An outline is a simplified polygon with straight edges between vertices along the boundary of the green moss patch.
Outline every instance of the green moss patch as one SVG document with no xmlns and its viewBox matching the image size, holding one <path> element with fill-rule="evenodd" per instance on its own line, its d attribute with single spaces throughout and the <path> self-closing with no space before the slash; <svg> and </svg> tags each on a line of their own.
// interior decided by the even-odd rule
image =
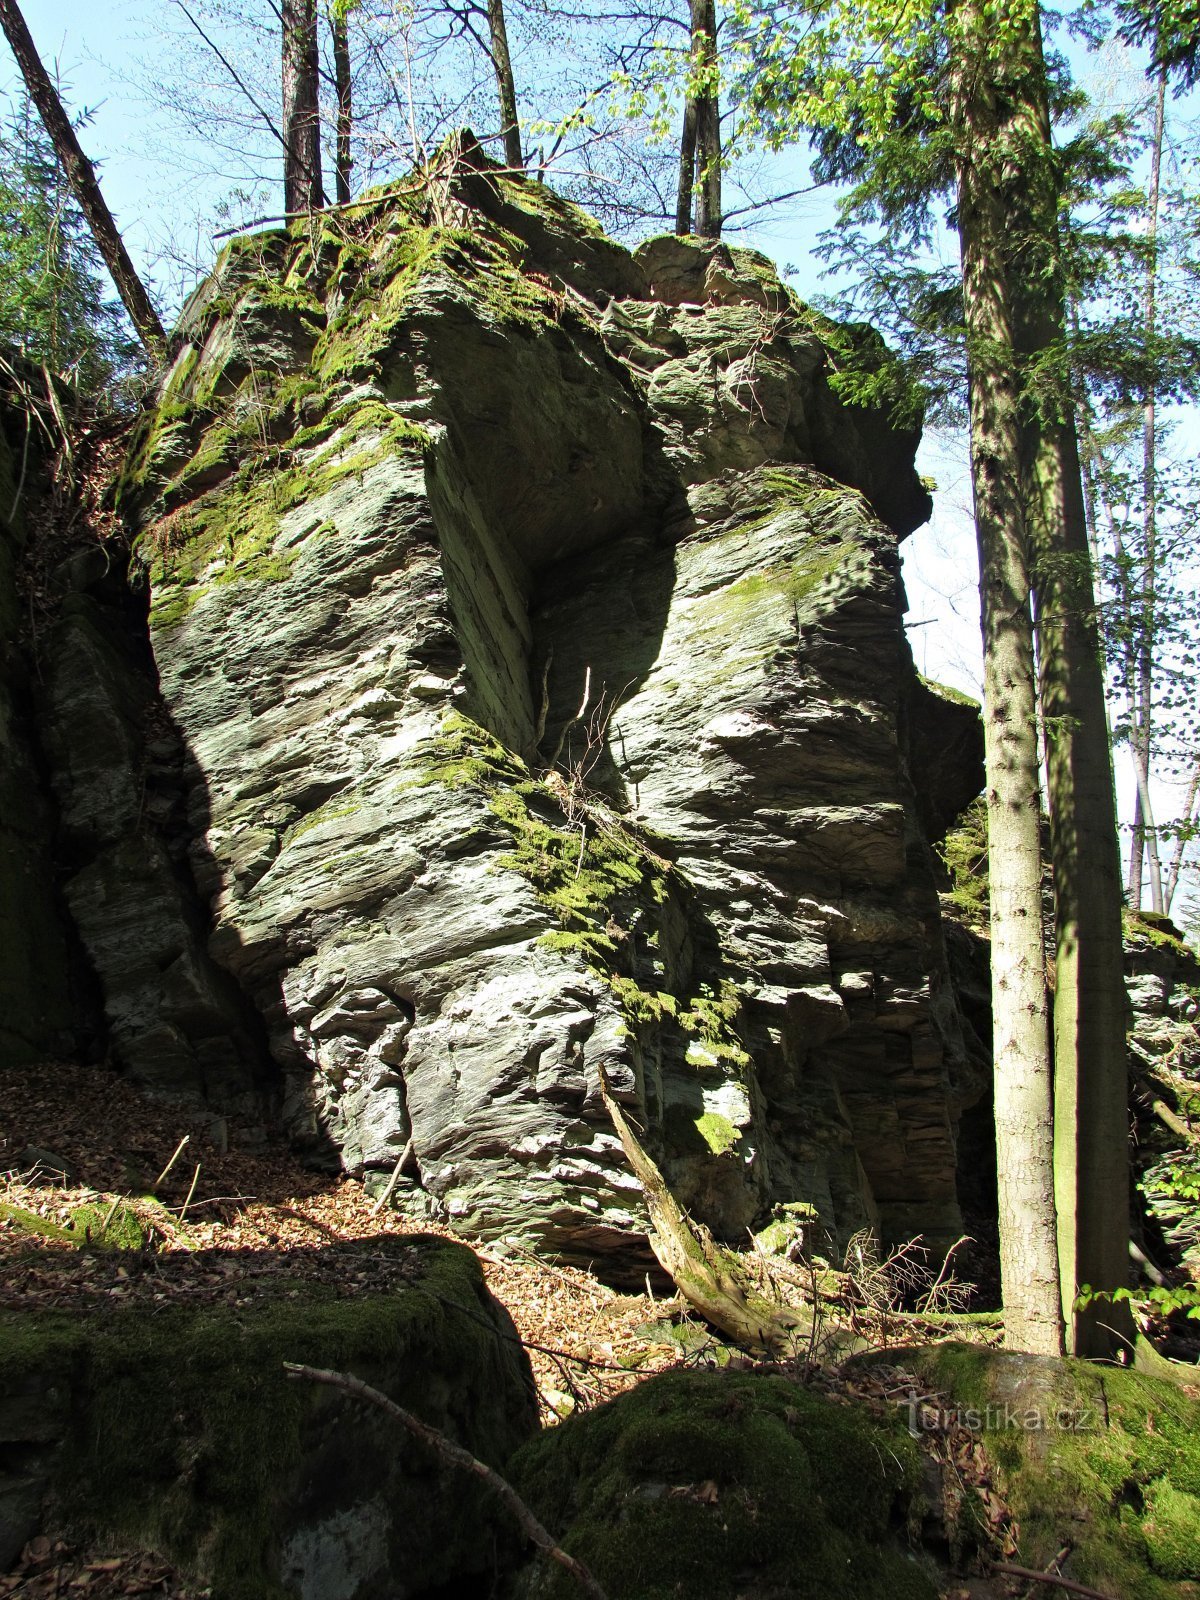
<svg viewBox="0 0 1200 1600">
<path fill-rule="evenodd" d="M 392 1557 L 409 1565 L 415 1589 L 487 1565 L 500 1517 L 467 1476 L 442 1473 L 384 1419 L 312 1386 L 286 1379 L 284 1361 L 353 1372 L 466 1441 L 475 1452 L 497 1465 L 535 1424 L 521 1357 L 489 1327 L 479 1265 L 470 1251 L 437 1239 L 404 1241 L 413 1261 L 411 1290 L 348 1296 L 281 1274 L 274 1294 L 256 1300 L 113 1310 L 81 1316 L 0 1312 L 0 1416 L 11 1401 L 20 1416 L 39 1405 L 61 1440 L 52 1477 L 52 1524 L 78 1538 L 159 1550 L 226 1600 L 284 1600 L 281 1564 L 290 1533 L 344 1515 L 380 1494 L 394 1526 Z M 370 1249 L 397 1248 L 392 1241 L 372 1240 Z"/>
<path fill-rule="evenodd" d="M 935 1600 L 937 1587 L 908 1551 L 905 1529 L 918 1507 L 919 1457 L 901 1422 L 880 1422 L 775 1376 L 723 1371 L 663 1374 L 590 1414 L 573 1418 L 521 1449 L 510 1469 L 520 1490 L 571 1553 L 585 1560 L 611 1595 L 622 1600 L 674 1600 L 681 1595 L 703 1595 L 706 1600 L 808 1600 Z M 566 1599 L 576 1593 L 570 1579 L 546 1566 L 531 1580 L 525 1594 Z"/>
<path fill-rule="evenodd" d="M 1150 1378 L 1137 1371 L 1021 1356 L 967 1345 L 947 1345 L 903 1354 L 903 1363 L 932 1388 L 948 1395 L 976 1425 L 1020 1529 L 1020 1563 L 1041 1570 L 1065 1544 L 1072 1548 L 1065 1575 L 1123 1600 L 1178 1600 L 1194 1595 L 1200 1569 L 1200 1402 L 1172 1381 Z"/>
<path fill-rule="evenodd" d="M 514 848 L 500 860 L 527 880 L 560 926 L 541 938 L 542 947 L 579 956 L 606 979 L 631 1033 L 662 1027 L 674 1028 L 685 1038 L 679 1054 L 699 1066 L 730 1065 L 738 1069 L 750 1063 L 738 1030 L 742 999 L 728 979 L 697 980 L 681 993 L 655 980 L 666 972 L 646 973 L 646 959 L 661 942 L 654 919 L 673 904 L 686 904 L 687 888 L 672 863 L 614 813 L 594 807 L 577 821 L 566 813 L 572 802 L 565 780 L 556 772 L 539 779 L 485 730 L 456 712 L 446 720 L 437 756 L 429 763 L 429 777 L 452 786 L 468 783 L 485 791 L 491 812 L 511 836 Z"/>
</svg>

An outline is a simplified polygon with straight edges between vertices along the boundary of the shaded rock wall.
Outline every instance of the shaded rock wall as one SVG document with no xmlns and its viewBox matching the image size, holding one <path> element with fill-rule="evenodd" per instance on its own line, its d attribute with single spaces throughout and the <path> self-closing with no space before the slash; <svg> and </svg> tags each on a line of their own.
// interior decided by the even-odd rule
<svg viewBox="0 0 1200 1600">
<path fill-rule="evenodd" d="M 547 190 L 464 161 L 407 197 L 231 245 L 183 315 L 174 364 L 135 438 L 121 494 L 150 586 L 151 694 L 142 718 L 162 732 L 131 753 L 106 736 L 101 760 L 169 769 L 153 826 L 182 899 L 155 923 L 181 930 L 178 947 L 107 962 L 104 942 L 132 937 L 159 845 L 115 770 L 67 893 L 101 975 L 118 1053 L 160 1088 L 175 1070 L 215 1099 L 257 1092 L 264 1044 L 282 1077 L 286 1125 L 315 1155 L 382 1180 L 412 1139 L 403 1195 L 486 1237 L 516 1232 L 570 1257 L 640 1274 L 646 1218 L 599 1096 L 600 1072 L 635 1112 L 685 1204 L 724 1237 L 743 1241 L 777 1203 L 803 1201 L 835 1243 L 862 1226 L 942 1241 L 956 1233 L 955 1122 L 974 1083 L 947 974 L 927 844 L 979 778 L 977 717 L 919 684 L 903 637 L 897 542 L 929 509 L 911 465 L 916 438 L 836 399 L 816 326 L 760 256 L 698 241 L 654 240 L 630 257 Z M 80 680 L 59 698 L 56 790 L 72 838 L 71 776 L 92 758 L 76 719 L 102 716 Z M 75 659 L 106 675 L 88 601 L 63 617 Z"/>
<path fill-rule="evenodd" d="M 26 420 L 0 399 L 0 1060 L 29 1061 L 72 1052 L 83 1007 L 72 982 L 68 924 L 57 897 L 52 861 L 53 820 L 46 802 L 38 760 L 33 701 L 35 681 L 18 643 L 23 623 L 18 576 L 27 540 L 25 511 L 35 492 L 37 440 L 32 441 L 35 457 L 31 476 Z"/>
</svg>

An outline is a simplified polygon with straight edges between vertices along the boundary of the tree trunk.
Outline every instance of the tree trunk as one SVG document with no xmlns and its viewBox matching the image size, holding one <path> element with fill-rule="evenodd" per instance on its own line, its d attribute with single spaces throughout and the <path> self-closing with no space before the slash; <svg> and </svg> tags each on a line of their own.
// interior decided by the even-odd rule
<svg viewBox="0 0 1200 1600">
<path fill-rule="evenodd" d="M 329 16 L 333 55 L 337 107 L 335 169 L 336 200 L 339 205 L 347 204 L 351 199 L 351 137 L 353 122 L 352 81 L 347 12 L 336 6 L 331 6 Z"/>
<path fill-rule="evenodd" d="M 1153 703 L 1155 648 L 1158 633 L 1157 443 L 1156 393 L 1152 386 L 1145 396 L 1143 411 L 1143 528 L 1144 560 L 1142 594 L 1143 628 L 1139 654 L 1138 697 L 1140 719 L 1136 755 L 1139 777 L 1145 788 L 1143 830 L 1153 912 L 1163 913 L 1163 890 L 1157 835 L 1149 802 L 1149 782 L 1154 732 Z M 1166 72 L 1161 70 L 1157 80 L 1148 203 L 1147 254 L 1144 299 L 1145 338 L 1150 358 L 1157 333 L 1157 298 L 1158 276 L 1157 245 L 1161 187 L 1161 169 L 1165 127 Z M 1136 909 L 1141 903 L 1139 880 L 1139 899 L 1130 902 Z"/>
<path fill-rule="evenodd" d="M 16 0 L 0 0 L 0 20 L 31 97 L 40 115 L 73 192 L 133 324 L 144 346 L 153 355 L 159 354 L 166 340 L 161 321 L 124 247 L 121 235 L 102 195 L 93 166 L 83 152 L 55 88 L 43 66 Z"/>
<path fill-rule="evenodd" d="M 717 66 L 717 41 L 715 0 L 691 0 L 693 71 L 699 75 L 699 86 L 696 93 L 696 174 L 698 185 L 695 232 L 702 237 L 720 238 L 722 223 L 721 181 L 721 145 Z"/>
<path fill-rule="evenodd" d="M 692 216 L 695 176 L 697 140 L 697 103 L 690 91 L 685 98 L 681 135 L 679 173 L 677 191 L 675 234 L 685 236 L 692 232 L 693 220 Z"/>
<path fill-rule="evenodd" d="M 315 0 L 282 0 L 282 97 L 284 154 L 285 211 L 290 214 L 320 209 L 324 202 L 321 172 L 320 129 L 318 93 L 319 68 Z"/>
<path fill-rule="evenodd" d="M 1050 842 L 1055 908 L 1054 1063 L 1054 1158 L 1059 1267 L 1068 1351 L 1079 1356 L 1113 1356 L 1130 1325 L 1127 1306 L 1110 1303 L 1075 1305 L 1081 1286 L 1111 1294 L 1128 1280 L 1129 1208 L 1127 1002 L 1123 975 L 1122 887 L 1102 660 L 1075 420 L 1075 404 L 1065 366 L 1066 328 L 1064 284 L 1058 234 L 1059 187 L 1054 157 L 1038 9 L 1030 0 L 1017 0 L 1009 15 L 1000 89 L 1021 176 L 1006 195 L 1007 231 L 999 245 L 1008 258 L 1018 370 L 1037 375 L 1021 399 L 1022 490 L 1033 570 L 1041 707 L 1046 732 Z"/>
<path fill-rule="evenodd" d="M 508 42 L 503 0 L 487 0 L 487 8 L 492 58 L 497 82 L 506 166 L 516 172 L 524 171 L 524 161 L 519 124 L 515 83 Z"/>
<path fill-rule="evenodd" d="M 1121 876 L 1103 681 L 1073 422 L 1043 427 L 1035 467 L 1038 498 L 1033 514 L 1042 700 L 1047 736 L 1051 852 L 1055 899 L 1056 975 L 1054 1005 L 1055 1170 L 1061 1279 L 1070 1353 L 1083 1356 L 1114 1356 L 1129 1315 L 1125 1306 L 1101 1304 L 1073 1310 L 1080 1286 L 1111 1292 L 1127 1284 L 1129 1228 L 1128 1078 L 1125 1039 L 1129 1019 L 1123 965 Z"/>
<path fill-rule="evenodd" d="M 1063 1350 L 1054 1195 L 1052 1081 L 1041 912 L 1042 883 L 1035 671 L 1028 542 L 1024 517 L 1019 386 L 1005 244 L 1008 223 L 1003 182 L 1007 134 L 993 79 L 987 7 L 980 0 L 966 0 L 955 10 L 954 116 L 959 148 L 958 213 L 969 358 L 971 457 L 979 556 L 984 657 L 984 704 L 991 924 L 994 1085 L 1001 1267 L 1007 1346 L 1052 1355 Z"/>
</svg>

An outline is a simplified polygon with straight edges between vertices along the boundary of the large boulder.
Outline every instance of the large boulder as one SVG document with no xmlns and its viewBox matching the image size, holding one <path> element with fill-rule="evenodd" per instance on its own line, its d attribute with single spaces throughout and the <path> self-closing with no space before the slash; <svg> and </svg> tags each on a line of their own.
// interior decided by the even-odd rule
<svg viewBox="0 0 1200 1600">
<path fill-rule="evenodd" d="M 281 1076 L 288 1129 L 316 1155 L 381 1182 L 412 1139 L 402 1193 L 482 1237 L 512 1233 L 621 1274 L 644 1272 L 646 1216 L 600 1097 L 600 1077 L 630 1107 L 683 1203 L 725 1239 L 740 1240 L 779 1203 L 806 1201 L 834 1245 L 861 1228 L 944 1243 L 958 1233 L 954 1127 L 975 1085 L 946 968 L 927 838 L 978 779 L 974 708 L 938 702 L 937 741 L 964 752 L 940 801 L 929 771 L 914 773 L 910 734 L 930 723 L 904 638 L 897 542 L 929 509 L 911 462 L 916 436 L 836 397 L 818 324 L 759 256 L 706 241 L 657 241 L 628 256 L 543 185 L 493 170 L 468 148 L 427 180 L 351 212 L 233 242 L 183 314 L 173 364 L 135 439 L 121 492 L 150 590 L 150 632 L 166 721 L 181 741 L 188 866 L 212 933 L 191 961 L 209 998 L 211 959 L 251 1005 Z M 234 1020 L 205 1034 L 239 1062 L 251 1032 Z"/>
<path fill-rule="evenodd" d="M 178 1277 L 140 1279 L 132 1256 L 123 1301 L 91 1307 L 89 1316 L 30 1308 L 0 1313 L 0 1567 L 40 1528 L 95 1548 L 155 1549 L 224 1600 L 398 1600 L 452 1592 L 486 1592 L 517 1544 L 508 1518 L 474 1477 L 439 1461 L 381 1412 L 332 1389 L 287 1379 L 285 1361 L 348 1373 L 378 1389 L 496 1468 L 537 1428 L 532 1375 L 507 1313 L 487 1294 L 473 1254 L 442 1239 L 376 1240 L 338 1247 L 341 1290 L 288 1275 L 286 1259 L 244 1253 L 209 1260 L 211 1288 L 194 1272 L 187 1296 Z M 355 1276 L 377 1280 L 383 1251 L 407 1281 L 390 1292 L 353 1292 Z"/>
</svg>

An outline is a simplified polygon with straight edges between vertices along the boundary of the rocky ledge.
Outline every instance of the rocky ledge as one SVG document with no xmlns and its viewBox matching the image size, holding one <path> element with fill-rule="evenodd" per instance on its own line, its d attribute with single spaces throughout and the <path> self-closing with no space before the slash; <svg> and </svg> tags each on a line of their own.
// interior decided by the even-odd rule
<svg viewBox="0 0 1200 1600">
<path fill-rule="evenodd" d="M 68 898 L 105 994 L 117 1053 L 158 1090 L 260 1100 L 274 1072 L 289 1133 L 318 1157 L 383 1182 L 405 1155 L 397 1195 L 482 1238 L 513 1234 L 617 1276 L 644 1272 L 646 1215 L 600 1096 L 601 1080 L 630 1108 L 681 1201 L 722 1239 L 744 1242 L 781 1207 L 812 1236 L 954 1237 L 956 1119 L 978 1090 L 946 968 L 929 844 L 981 783 L 977 713 L 918 680 L 903 633 L 898 544 L 930 508 L 912 464 L 917 436 L 836 394 L 827 341 L 867 333 L 834 329 L 794 299 L 762 256 L 699 239 L 657 239 L 628 254 L 542 185 L 493 170 L 467 141 L 427 176 L 358 208 L 232 242 L 183 314 L 171 368 L 136 435 L 119 495 L 147 586 L 155 689 L 148 786 L 131 788 L 124 822 L 87 857 L 124 849 L 130 873 L 90 867 Z M 82 735 L 58 745 L 59 791 L 86 792 Z M 137 888 L 138 876 L 170 870 L 185 908 Z M 137 914 L 142 931 L 136 972 L 113 923 Z M 85 572 L 74 611 L 91 605 Z"/>
</svg>

